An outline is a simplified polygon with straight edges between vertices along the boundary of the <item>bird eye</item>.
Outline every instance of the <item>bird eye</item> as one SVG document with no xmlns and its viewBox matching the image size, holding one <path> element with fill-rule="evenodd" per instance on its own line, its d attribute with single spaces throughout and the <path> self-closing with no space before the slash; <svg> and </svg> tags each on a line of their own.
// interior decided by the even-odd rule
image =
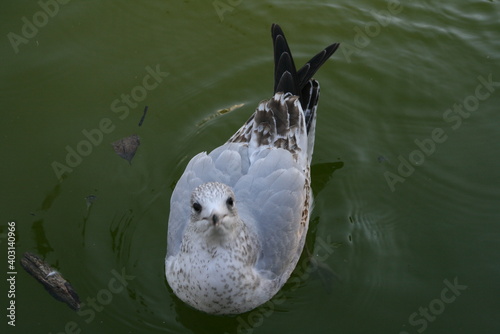
<svg viewBox="0 0 500 334">
<path fill-rule="evenodd" d="M 192 207 L 195 211 L 196 212 L 198 213 L 201 212 L 202 208 L 202 206 L 197 202 L 196 202 L 192 204 Z"/>
<path fill-rule="evenodd" d="M 234 201 L 232 197 L 228 197 L 227 202 L 226 200 L 226 204 L 230 207 L 233 207 L 234 203 Z"/>
</svg>

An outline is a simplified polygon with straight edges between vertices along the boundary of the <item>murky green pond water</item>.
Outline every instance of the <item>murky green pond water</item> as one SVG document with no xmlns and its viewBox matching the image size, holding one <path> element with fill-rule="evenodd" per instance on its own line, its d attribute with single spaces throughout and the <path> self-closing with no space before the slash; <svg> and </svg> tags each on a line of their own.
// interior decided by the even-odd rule
<svg viewBox="0 0 500 334">
<path fill-rule="evenodd" d="M 500 329 L 500 245 L 500 130 L 500 5 L 499 1 L 405 2 L 365 1 L 208 1 L 204 3 L 150 0 L 139 3 L 45 0 L 40 1 L 3 1 L 1 15 L 0 99 L 2 103 L 1 148 L 0 236 L 2 333 L 16 333 L 410 333 L 497 333 Z M 270 303 L 239 317 L 212 317 L 190 309 L 174 297 L 163 276 L 170 194 L 187 161 L 199 151 L 210 151 L 228 139 L 250 115 L 259 101 L 272 94 L 272 49 L 270 23 L 279 22 L 286 33 L 298 66 L 331 42 L 343 42 L 341 48 L 316 76 L 322 85 L 312 177 L 316 199 L 306 251 L 290 281 Z M 52 298 L 18 263 L 26 250 L 38 254 L 70 281 L 84 303 L 79 314 Z M 115 154 L 110 143 L 136 133 L 142 142 L 131 164 Z M 15 296 L 6 297 L 12 288 L 8 266 L 9 222 L 15 222 Z M 8 324 L 9 304 L 15 300 L 15 327 Z M 240 104 L 244 105 L 222 115 L 218 111 Z M 146 105 L 149 109 L 142 126 L 138 125 Z"/>
</svg>

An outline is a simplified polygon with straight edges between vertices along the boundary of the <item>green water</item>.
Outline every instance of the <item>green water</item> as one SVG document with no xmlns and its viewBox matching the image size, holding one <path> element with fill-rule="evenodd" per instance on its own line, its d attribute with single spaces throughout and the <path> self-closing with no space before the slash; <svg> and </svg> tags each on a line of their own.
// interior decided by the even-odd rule
<svg viewBox="0 0 500 334">
<path fill-rule="evenodd" d="M 44 0 L 49 16 L 36 1 L 4 1 L 0 16 L 2 60 L 0 64 L 1 134 L 0 252 L 2 279 L 0 284 L 2 333 L 329 333 L 495 333 L 499 332 L 500 220 L 500 131 L 500 5 L 499 1 L 408 2 L 397 3 L 361 1 L 222 1 L 199 3 L 188 1 L 97 2 L 75 0 L 62 4 Z M 228 139 L 250 115 L 259 101 L 272 94 L 272 49 L 270 23 L 278 22 L 286 33 L 298 66 L 329 43 L 342 42 L 342 46 L 316 75 L 322 87 L 312 176 L 316 199 L 305 253 L 290 281 L 270 303 L 239 317 L 212 317 L 190 309 L 174 297 L 163 276 L 170 194 L 187 161 L 199 151 L 210 151 Z M 38 254 L 70 281 L 84 304 L 79 314 L 55 300 L 19 266 L 19 261 L 26 250 Z M 8 223 L 15 222 L 16 252 L 15 298 L 7 298 Z M 140 136 L 141 144 L 131 164 L 114 154 L 111 143 L 134 133 Z M 9 326 L 6 308 L 15 300 L 15 327 Z M 217 111 L 240 104 L 245 105 L 223 115 Z M 149 107 L 142 126 L 138 126 L 145 106 Z M 96 197 L 92 203 L 85 201 L 90 194 Z"/>
</svg>

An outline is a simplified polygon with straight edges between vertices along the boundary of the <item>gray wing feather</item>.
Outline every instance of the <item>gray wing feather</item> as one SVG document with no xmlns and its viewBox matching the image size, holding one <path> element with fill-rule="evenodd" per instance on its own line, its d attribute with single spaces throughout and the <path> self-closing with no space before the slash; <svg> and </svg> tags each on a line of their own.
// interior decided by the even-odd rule
<svg viewBox="0 0 500 334">
<path fill-rule="evenodd" d="M 243 176 L 234 187 L 239 213 L 242 219 L 248 224 L 253 223 L 261 245 L 261 253 L 257 263 L 257 269 L 271 272 L 278 277 L 288 271 L 298 257 L 297 252 L 301 253 L 303 240 L 307 226 L 301 222 L 301 217 L 305 199 L 304 187 L 306 176 L 294 159 L 289 151 L 282 149 L 267 149 L 261 151 L 257 159 L 250 168 L 247 175 Z"/>
<path fill-rule="evenodd" d="M 246 153 L 240 144 L 226 144 L 214 150 L 208 155 L 204 152 L 197 155 L 190 160 L 183 174 L 177 183 L 171 197 L 168 233 L 167 256 L 174 255 L 179 251 L 185 228 L 189 221 L 191 213 L 191 208 L 190 204 L 191 194 L 195 188 L 204 183 L 218 181 L 233 187 L 236 182 L 248 168 L 248 162 L 245 164 Z"/>
<path fill-rule="evenodd" d="M 256 269 L 269 272 L 278 277 L 288 270 L 298 256 L 297 251 L 302 249 L 301 245 L 306 227 L 301 222 L 304 200 L 304 185 L 306 176 L 289 151 L 278 148 L 264 148 L 259 152 L 254 152 L 255 162 L 249 166 L 248 148 L 245 144 L 227 143 L 208 154 L 200 153 L 191 160 L 172 193 L 168 233 L 167 256 L 174 255 L 179 251 L 183 235 L 191 214 L 190 197 L 193 190 L 202 183 L 216 181 L 225 183 L 234 189 L 236 200 L 236 206 L 241 218 L 257 235 L 261 249 Z"/>
</svg>

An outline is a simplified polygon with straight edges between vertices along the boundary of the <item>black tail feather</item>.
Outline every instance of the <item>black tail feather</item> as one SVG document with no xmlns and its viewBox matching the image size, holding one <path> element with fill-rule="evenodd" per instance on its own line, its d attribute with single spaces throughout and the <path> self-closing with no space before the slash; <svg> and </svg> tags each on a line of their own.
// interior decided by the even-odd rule
<svg viewBox="0 0 500 334">
<path fill-rule="evenodd" d="M 274 86 L 274 93 L 281 91 L 282 92 L 289 92 L 294 95 L 298 95 L 299 91 L 296 68 L 294 63 L 293 58 L 284 34 L 279 25 L 273 23 L 272 28 L 272 34 L 274 50 L 275 69 Z"/>
<path fill-rule="evenodd" d="M 307 104 L 307 101 L 302 101 L 302 92 L 304 88 L 315 73 L 324 63 L 339 47 L 339 43 L 334 43 L 323 50 L 312 58 L 302 67 L 297 71 L 294 63 L 293 58 L 284 34 L 279 25 L 273 24 L 271 29 L 273 41 L 275 66 L 274 85 L 274 93 L 280 92 L 289 93 L 299 96 L 300 100 L 303 105 Z"/>
<path fill-rule="evenodd" d="M 340 44 L 339 43 L 335 43 L 327 47 L 312 58 L 301 68 L 297 72 L 299 80 L 299 87 L 302 89 L 306 84 L 313 76 L 317 71 L 329 58 L 336 51 Z"/>
<path fill-rule="evenodd" d="M 320 93 L 320 89 L 318 81 L 313 79 L 308 81 L 302 89 L 301 92 L 302 97 L 301 103 L 302 109 L 305 114 L 305 120 L 307 133 L 309 133 L 312 123 L 314 119 Z"/>
</svg>

